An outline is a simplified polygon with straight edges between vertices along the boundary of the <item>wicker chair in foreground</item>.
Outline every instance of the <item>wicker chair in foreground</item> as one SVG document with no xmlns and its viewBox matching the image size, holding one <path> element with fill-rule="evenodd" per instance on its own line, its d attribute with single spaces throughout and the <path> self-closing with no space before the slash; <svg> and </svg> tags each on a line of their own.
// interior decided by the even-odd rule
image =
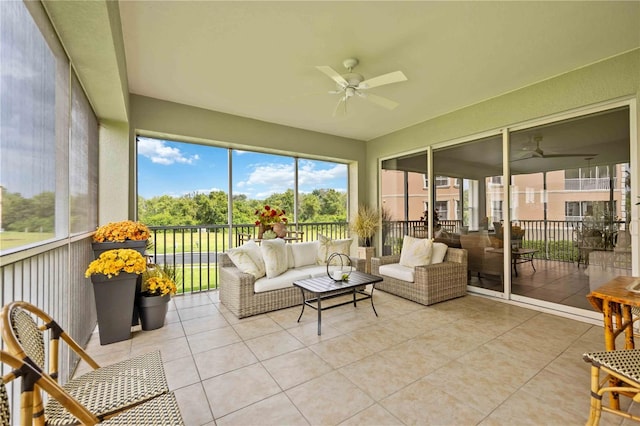
<svg viewBox="0 0 640 426">
<path fill-rule="evenodd" d="M 640 417 L 632 415 L 628 412 L 609 405 L 603 405 L 602 399 L 606 393 L 612 394 L 619 404 L 619 395 L 623 394 L 633 399 L 634 402 L 640 402 L 640 348 L 630 350 L 620 350 L 601 352 L 584 353 L 583 359 L 591 364 L 591 394 L 590 415 L 587 425 L 598 425 L 603 411 L 636 421 L 640 421 Z M 600 377 L 602 372 L 604 377 Z"/>
<path fill-rule="evenodd" d="M 48 315 L 36 307 L 26 302 L 15 301 L 5 305 L 2 311 L 0 326 L 4 343 L 11 354 L 26 361 L 41 371 L 44 376 L 56 382 L 59 368 L 58 363 L 59 342 L 60 338 L 83 360 L 94 370 L 73 379 L 62 385 L 63 389 L 101 420 L 168 392 L 168 386 L 161 357 L 159 351 L 144 354 L 106 366 L 101 367 Z M 45 408 L 38 392 L 34 396 L 34 412 L 45 419 L 35 419 L 36 423 L 60 424 L 74 424 L 78 421 L 55 399 L 49 401 Z M 45 369 L 45 329 L 50 335 L 48 373 Z M 38 326 L 36 319 L 42 324 Z"/>
<path fill-rule="evenodd" d="M 12 371 L 0 378 L 0 425 L 19 424 L 23 426 L 32 425 L 34 409 L 34 401 L 40 390 L 44 390 L 51 399 L 55 399 L 69 412 L 73 415 L 76 423 L 80 422 L 85 425 L 101 424 L 106 425 L 157 425 L 176 426 L 184 424 L 175 397 L 172 393 L 167 393 L 132 408 L 104 421 L 91 412 L 72 397 L 48 376 L 37 371 L 24 361 L 17 358 L 4 351 L 0 351 L 0 362 L 11 367 Z M 21 377 L 20 416 L 19 422 L 12 423 L 8 396 L 5 385 L 18 377 Z"/>
</svg>

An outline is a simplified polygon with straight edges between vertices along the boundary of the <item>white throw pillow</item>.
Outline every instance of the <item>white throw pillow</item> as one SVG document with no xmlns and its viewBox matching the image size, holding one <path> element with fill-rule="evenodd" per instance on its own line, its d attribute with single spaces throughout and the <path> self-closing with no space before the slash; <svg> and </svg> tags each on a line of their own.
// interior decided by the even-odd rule
<svg viewBox="0 0 640 426">
<path fill-rule="evenodd" d="M 227 254 L 240 271 L 253 275 L 257 279 L 264 277 L 266 272 L 264 260 L 259 246 L 252 240 L 245 242 L 242 246 L 229 250 Z"/>
<path fill-rule="evenodd" d="M 316 241 L 309 242 L 295 243 L 290 244 L 293 256 L 294 268 L 311 265 L 315 265 L 317 260 L 317 256 L 319 243 Z"/>
<path fill-rule="evenodd" d="M 445 243 L 434 242 L 432 247 L 431 264 L 435 264 L 443 262 L 447 252 L 448 247 Z"/>
<path fill-rule="evenodd" d="M 353 239 L 345 239 L 333 240 L 330 238 L 319 234 L 318 237 L 319 244 L 317 261 L 319 265 L 326 264 L 328 258 L 331 254 L 336 253 L 344 254 L 350 257 L 350 251 Z"/>
<path fill-rule="evenodd" d="M 287 250 L 283 239 L 273 239 L 271 240 L 263 240 L 260 249 L 264 260 L 267 278 L 273 278 L 288 270 Z"/>
<path fill-rule="evenodd" d="M 421 265 L 429 265 L 431 262 L 433 244 L 431 239 L 426 239 L 416 238 L 408 236 L 404 236 L 400 259 L 400 265 L 413 268 L 413 267 Z"/>
</svg>

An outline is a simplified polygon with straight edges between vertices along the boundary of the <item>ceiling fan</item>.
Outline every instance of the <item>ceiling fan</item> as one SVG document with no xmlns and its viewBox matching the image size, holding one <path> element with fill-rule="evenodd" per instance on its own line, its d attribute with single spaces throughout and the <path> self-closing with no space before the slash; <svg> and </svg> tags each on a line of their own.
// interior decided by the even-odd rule
<svg viewBox="0 0 640 426">
<path fill-rule="evenodd" d="M 540 158 L 544 159 L 549 158 L 556 158 L 579 157 L 594 157 L 598 154 L 588 153 L 545 153 L 540 147 L 540 143 L 543 139 L 542 135 L 537 135 L 532 138 L 536 145 L 534 150 L 526 146 L 522 148 L 525 153 L 521 158 L 517 158 L 515 161 L 525 160 L 533 158 Z"/>
<path fill-rule="evenodd" d="M 340 107 L 343 106 L 345 115 L 347 110 L 347 102 L 351 97 L 356 96 L 363 98 L 387 109 L 391 110 L 397 107 L 398 103 L 387 98 L 370 93 L 365 92 L 366 90 L 388 84 L 406 81 L 407 77 L 400 70 L 364 80 L 366 79 L 361 75 L 352 71 L 359 63 L 358 59 L 352 58 L 348 58 L 343 61 L 343 66 L 349 71 L 342 75 L 329 66 L 316 66 L 317 69 L 335 81 L 337 89 L 328 92 L 331 94 L 338 94 L 340 97 L 333 114 L 335 116 Z"/>
</svg>

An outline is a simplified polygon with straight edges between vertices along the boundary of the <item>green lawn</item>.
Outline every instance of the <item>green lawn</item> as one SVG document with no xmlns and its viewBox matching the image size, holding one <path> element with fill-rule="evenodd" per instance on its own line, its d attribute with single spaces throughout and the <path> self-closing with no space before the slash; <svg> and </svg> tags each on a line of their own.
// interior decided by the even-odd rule
<svg viewBox="0 0 640 426">
<path fill-rule="evenodd" d="M 185 264 L 184 267 L 178 266 L 179 276 L 177 281 L 178 293 L 185 293 L 201 291 L 217 288 L 217 276 L 216 274 L 217 264 Z"/>
<path fill-rule="evenodd" d="M 3 231 L 5 232 L 0 232 L 0 250 L 5 250 L 46 240 L 54 238 L 55 234 L 53 233 L 27 232 Z"/>
</svg>

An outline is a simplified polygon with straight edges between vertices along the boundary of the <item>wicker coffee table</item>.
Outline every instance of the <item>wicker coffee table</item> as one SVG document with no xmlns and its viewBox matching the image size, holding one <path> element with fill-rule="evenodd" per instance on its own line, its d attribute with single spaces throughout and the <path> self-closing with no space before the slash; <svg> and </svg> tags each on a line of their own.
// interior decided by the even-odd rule
<svg viewBox="0 0 640 426">
<path fill-rule="evenodd" d="M 357 306 L 357 301 L 371 299 L 371 305 L 376 316 L 378 316 L 374 306 L 372 297 L 375 286 L 375 283 L 383 281 L 381 277 L 356 271 L 350 274 L 348 281 L 335 281 L 327 276 L 298 280 L 293 282 L 293 285 L 300 288 L 303 300 L 302 309 L 297 322 L 299 322 L 304 312 L 305 306 L 309 306 L 317 311 L 318 335 L 321 335 L 321 315 L 322 311 L 328 309 L 353 303 L 354 307 Z M 322 306 L 322 300 L 324 300 L 344 295 L 346 294 L 353 294 L 353 299 L 342 303 L 330 305 L 324 308 Z M 373 285 L 369 294 L 364 290 L 359 288 L 367 285 Z M 312 294 L 312 298 L 306 298 L 305 291 Z"/>
</svg>

